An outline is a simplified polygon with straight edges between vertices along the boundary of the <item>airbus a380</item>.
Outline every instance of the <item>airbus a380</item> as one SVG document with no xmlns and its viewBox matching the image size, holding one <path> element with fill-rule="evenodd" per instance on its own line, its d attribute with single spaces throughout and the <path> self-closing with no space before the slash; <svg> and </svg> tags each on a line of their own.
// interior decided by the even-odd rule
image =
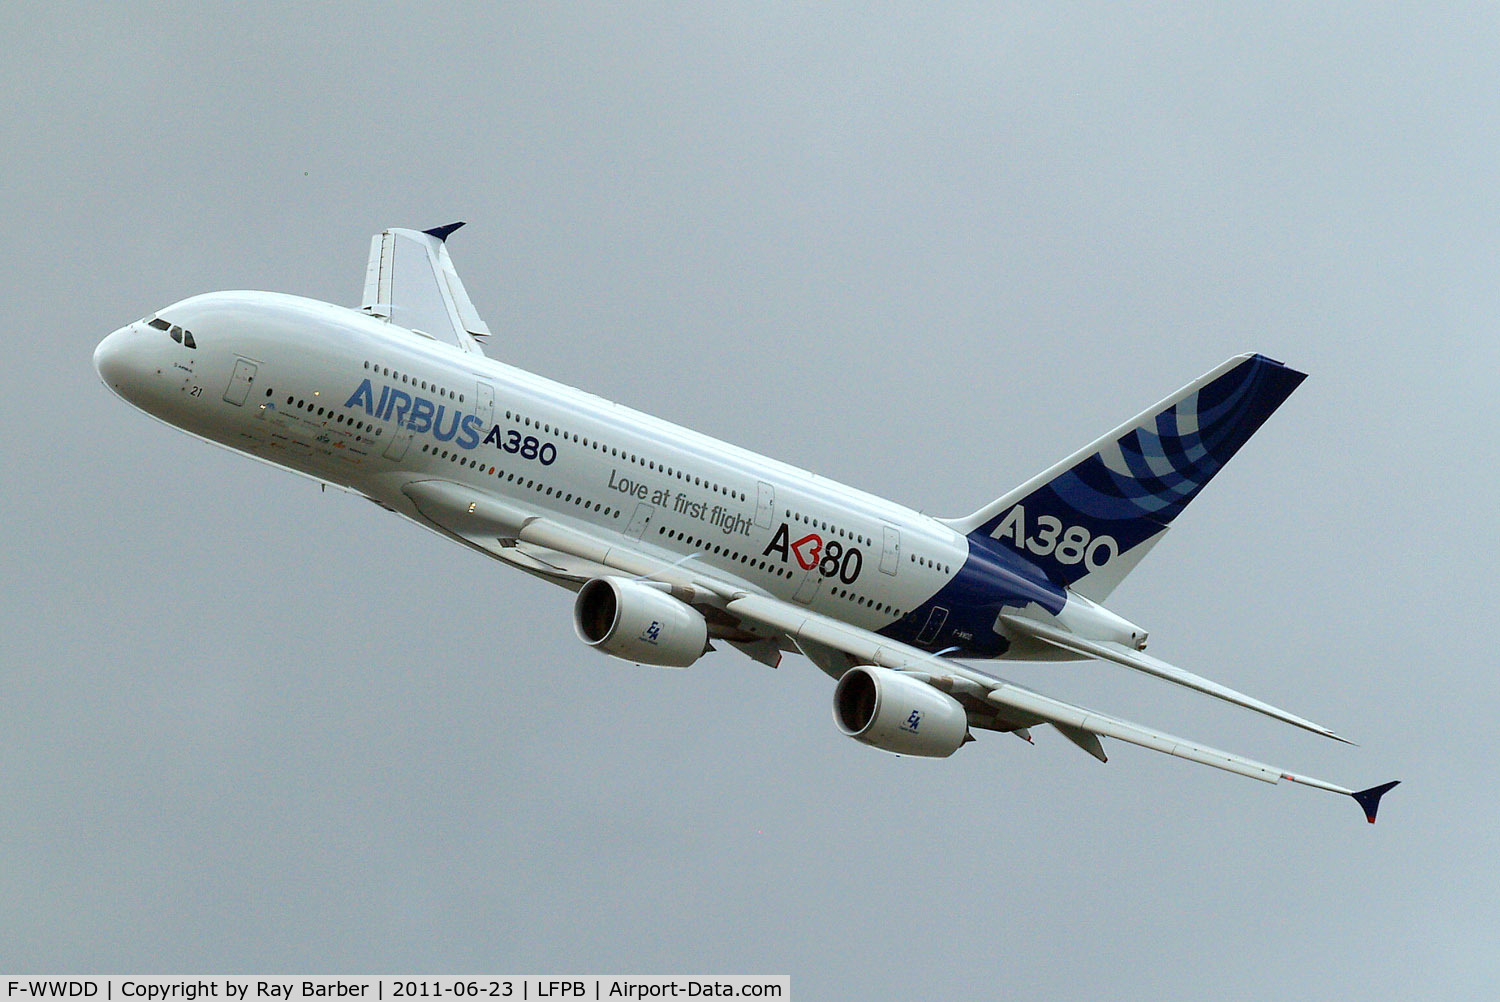
<svg viewBox="0 0 1500 1002">
<path fill-rule="evenodd" d="M 946 757 L 973 739 L 974 730 L 1011 732 L 1031 741 L 1031 729 L 1047 724 L 1101 762 L 1107 737 L 1271 783 L 1286 781 L 1354 797 L 1371 823 L 1389 783 L 1356 791 L 1052 698 L 968 666 L 964 661 L 1098 659 L 1176 683 L 1336 740 L 1329 729 L 1145 654 L 1147 632 L 1101 604 L 1167 531 L 1173 520 L 1305 377 L 1263 355 L 1236 356 L 1009 493 L 963 518 L 938 519 L 485 357 L 480 342 L 489 336 L 454 269 L 446 244 L 456 224 L 430 230 L 390 229 L 372 238 L 362 305 L 357 310 L 284 294 L 238 290 L 194 296 L 111 333 L 97 346 L 93 363 L 105 384 L 130 404 L 195 436 L 364 496 L 461 544 L 576 592 L 572 616 L 579 639 L 601 652 L 639 664 L 686 668 L 721 642 L 773 667 L 785 652 L 799 652 L 836 680 L 832 716 L 844 735 L 901 755 Z"/>
</svg>

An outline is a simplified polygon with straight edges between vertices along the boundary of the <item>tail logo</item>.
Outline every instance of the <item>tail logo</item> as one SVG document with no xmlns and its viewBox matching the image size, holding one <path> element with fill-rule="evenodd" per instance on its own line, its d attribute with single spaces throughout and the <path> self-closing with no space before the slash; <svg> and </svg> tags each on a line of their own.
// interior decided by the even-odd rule
<svg viewBox="0 0 1500 1002">
<path fill-rule="evenodd" d="M 1052 556 L 1059 564 L 1068 565 L 1084 564 L 1088 571 L 1098 571 L 1119 554 L 1119 547 L 1114 537 L 1103 534 L 1094 537 L 1083 525 L 1064 526 L 1060 519 L 1048 514 L 1038 516 L 1033 523 L 1034 534 L 1028 534 L 1027 518 L 1024 506 L 1016 503 L 1001 519 L 991 534 L 991 538 L 1008 542 L 1018 550 L 1038 556 Z"/>
</svg>

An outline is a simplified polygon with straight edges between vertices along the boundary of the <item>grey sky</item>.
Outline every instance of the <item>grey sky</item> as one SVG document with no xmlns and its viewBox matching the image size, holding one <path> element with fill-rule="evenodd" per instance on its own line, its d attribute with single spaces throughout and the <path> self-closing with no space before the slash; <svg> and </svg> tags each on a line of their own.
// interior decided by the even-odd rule
<svg viewBox="0 0 1500 1002">
<path fill-rule="evenodd" d="M 1495 825 L 1495 522 L 1500 14 L 1492 7 L 1272 5 L 1236 15 L 1166 6 L 895 7 L 450 5 L 9 6 L 0 9 L 4 299 L 10 316 L 0 703 L 0 969 L 97 971 L 790 972 L 798 998 L 1467 997 L 1500 984 Z M 571 636 L 568 595 L 483 560 L 368 505 L 189 439 L 128 408 L 98 384 L 88 354 L 111 328 L 196 291 L 257 287 L 357 303 L 371 233 L 465 219 L 449 247 L 503 359 L 939 514 L 968 512 L 1233 353 L 1260 349 L 1311 374 L 1111 602 L 1152 631 L 1153 653 L 1335 727 L 1364 745 L 1349 749 L 1104 665 L 1006 666 L 1001 673 L 1066 697 L 1354 787 L 1403 778 L 1372 829 L 1351 804 L 1297 787 L 1270 787 L 1116 744 L 1105 767 L 1046 730 L 1034 746 L 992 735 L 942 763 L 896 760 L 843 739 L 830 722 L 830 682 L 800 658 L 772 671 L 726 651 L 683 673 L 632 668 L 589 652 Z"/>
</svg>

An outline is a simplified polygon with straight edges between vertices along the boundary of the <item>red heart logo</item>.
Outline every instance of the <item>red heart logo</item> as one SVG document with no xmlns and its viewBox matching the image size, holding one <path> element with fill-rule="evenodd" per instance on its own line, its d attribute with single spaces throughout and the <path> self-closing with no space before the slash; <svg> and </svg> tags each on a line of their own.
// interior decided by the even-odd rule
<svg viewBox="0 0 1500 1002">
<path fill-rule="evenodd" d="M 806 570 L 810 570 L 817 566 L 823 543 L 820 537 L 815 534 L 810 534 L 792 543 L 791 549 L 801 567 Z"/>
</svg>

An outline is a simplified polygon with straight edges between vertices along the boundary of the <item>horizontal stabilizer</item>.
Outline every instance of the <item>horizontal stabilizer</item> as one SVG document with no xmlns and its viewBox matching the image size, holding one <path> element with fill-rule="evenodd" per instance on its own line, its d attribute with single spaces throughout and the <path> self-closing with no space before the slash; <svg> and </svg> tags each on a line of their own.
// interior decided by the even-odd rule
<svg viewBox="0 0 1500 1002">
<path fill-rule="evenodd" d="M 1393 781 L 1350 794 L 1364 811 L 1368 822 L 1372 824 L 1375 823 L 1377 810 L 1382 796 L 1400 783 L 1398 781 Z"/>
<path fill-rule="evenodd" d="M 1087 657 L 1108 661 L 1167 680 L 1344 743 L 1353 744 L 1329 729 L 1233 689 L 1117 643 L 1088 640 L 1077 636 L 1059 627 L 1015 615 L 1002 615 L 1001 620 L 1006 627 L 1064 650 Z"/>
</svg>

